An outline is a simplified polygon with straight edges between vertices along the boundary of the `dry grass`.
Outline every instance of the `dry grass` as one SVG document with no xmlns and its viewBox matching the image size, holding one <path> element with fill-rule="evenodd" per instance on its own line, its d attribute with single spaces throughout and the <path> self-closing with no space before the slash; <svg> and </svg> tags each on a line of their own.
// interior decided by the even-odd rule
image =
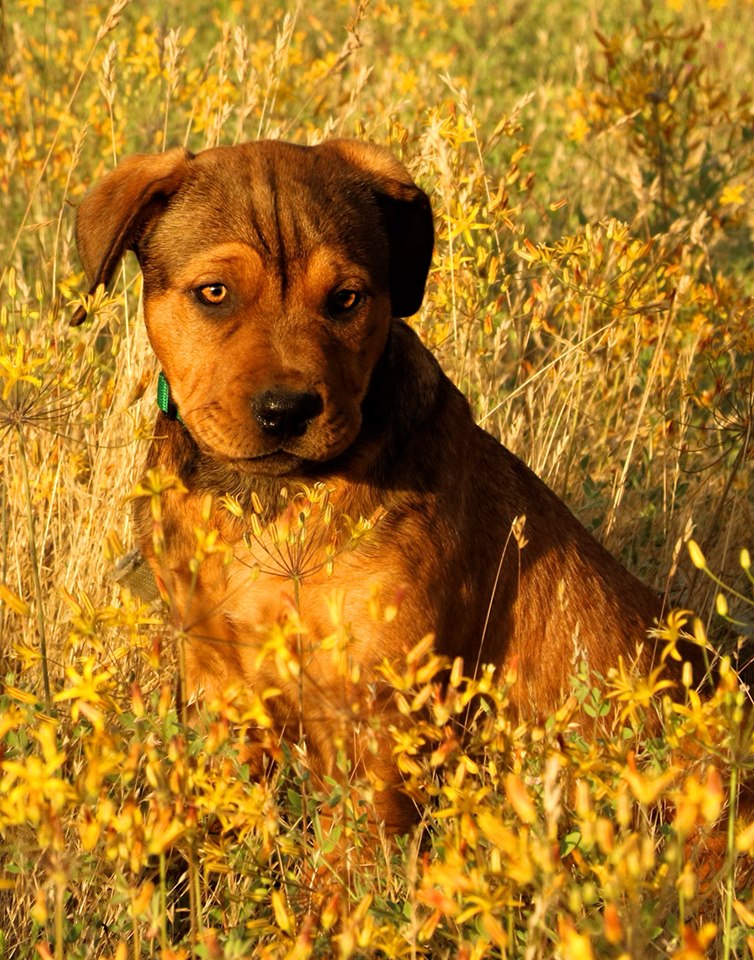
<svg viewBox="0 0 754 960">
<path fill-rule="evenodd" d="M 729 668 L 748 666 L 753 617 L 751 470 L 754 379 L 751 285 L 754 112 L 749 97 L 752 51 L 747 0 L 632 4 L 599 16 L 547 0 L 517 5 L 447 0 L 442 7 L 420 3 L 275 5 L 195 2 L 190 12 L 116 3 L 111 7 L 6 1 L 0 36 L 0 270 L 0 673 L 0 957 L 485 957 L 743 957 L 754 951 L 754 905 L 746 878 L 754 842 L 751 812 L 735 817 L 737 784 L 753 762 L 747 691 Z M 651 688 L 578 670 L 573 691 L 605 723 L 604 737 L 588 744 L 569 732 L 567 709 L 544 727 L 513 727 L 506 711 L 505 681 L 492 686 L 466 744 L 447 739 L 447 719 L 464 715 L 472 690 L 454 682 L 442 699 L 430 691 L 435 666 L 419 659 L 393 678 L 409 710 L 430 699 L 413 732 L 396 746 L 408 780 L 428 804 L 423 829 L 365 865 L 360 824 L 345 795 L 328 798 L 356 854 L 348 880 L 316 919 L 306 911 L 306 885 L 327 851 L 303 757 L 294 752 L 266 784 L 250 784 L 235 748 L 264 709 L 237 699 L 217 706 L 204 736 L 182 728 L 174 707 L 171 639 L 162 615 L 115 588 L 109 575 L 119 542 L 130 543 L 128 497 L 139 475 L 154 413 L 155 364 L 139 319 L 139 271 L 129 261 L 88 326 L 72 331 L 67 319 L 84 286 L 73 244 L 73 207 L 91 183 L 124 154 L 183 142 L 192 149 L 264 136 L 308 142 L 332 135 L 360 136 L 391 146 L 434 198 L 439 238 L 425 307 L 413 322 L 472 401 L 481 423 L 529 462 L 626 564 L 695 615 L 673 619 L 663 632 L 669 642 L 682 627 L 723 660 L 719 690 L 710 700 L 656 701 L 667 720 L 663 741 L 641 739 Z M 715 876 L 699 860 L 708 833 L 722 844 Z"/>
</svg>

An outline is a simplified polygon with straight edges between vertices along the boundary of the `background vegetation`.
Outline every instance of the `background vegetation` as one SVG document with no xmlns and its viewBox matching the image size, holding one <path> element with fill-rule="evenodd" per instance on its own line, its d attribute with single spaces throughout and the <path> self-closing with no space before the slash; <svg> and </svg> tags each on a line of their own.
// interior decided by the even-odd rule
<svg viewBox="0 0 754 960">
<path fill-rule="evenodd" d="M 754 812 L 735 798 L 753 758 L 748 691 L 729 666 L 746 671 L 752 633 L 752 415 L 754 407 L 754 330 L 751 311 L 754 173 L 751 0 L 628 0 L 620 4 L 403 0 L 280 2 L 68 3 L 63 0 L 5 0 L 0 33 L 0 680 L 0 956 L 11 957 L 540 957 L 577 958 L 745 956 L 754 951 L 754 906 L 750 886 Z M 506 678 L 492 687 L 463 744 L 448 734 L 447 720 L 464 718 L 472 692 L 455 677 L 444 697 L 431 686 L 437 664 L 422 650 L 394 681 L 417 728 L 395 746 L 402 768 L 428 810 L 416 834 L 376 851 L 365 843 L 357 812 L 335 786 L 326 801 L 335 827 L 326 837 L 304 759 L 294 749 L 265 783 L 251 783 L 237 750 L 245 727 L 264 718 L 262 705 L 228 694 L 201 736 L 183 727 L 175 710 L 173 648 L 163 612 L 113 585 L 112 562 L 130 542 L 128 496 L 137 481 L 153 419 L 156 369 L 139 317 L 139 270 L 129 261 L 90 324 L 71 330 L 72 304 L 86 291 L 72 240 L 74 207 L 91 184 L 125 154 L 183 143 L 192 149 L 266 136 L 310 142 L 332 135 L 365 137 L 393 148 L 433 197 L 439 238 L 425 306 L 413 322 L 470 399 L 481 423 L 533 466 L 608 547 L 679 609 L 662 633 L 670 645 L 683 629 L 721 661 L 718 692 L 703 702 L 690 687 L 677 702 L 662 698 L 662 678 L 591 677 L 585 664 L 574 679 L 574 698 L 603 723 L 591 743 L 569 727 L 573 701 L 545 726 L 516 726 L 506 713 Z M 352 851 L 351 869 L 330 876 L 326 855 L 336 838 Z M 664 738 L 640 737 L 648 710 L 665 716 Z"/>
</svg>

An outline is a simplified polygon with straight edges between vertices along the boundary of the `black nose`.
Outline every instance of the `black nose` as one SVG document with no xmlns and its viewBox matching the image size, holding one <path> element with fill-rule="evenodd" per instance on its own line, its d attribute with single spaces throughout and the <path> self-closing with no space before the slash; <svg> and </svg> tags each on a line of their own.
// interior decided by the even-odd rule
<svg viewBox="0 0 754 960">
<path fill-rule="evenodd" d="M 269 390 L 255 396 L 252 400 L 252 411 L 263 432 L 276 437 L 285 438 L 302 435 L 306 430 L 309 422 L 323 410 L 322 400 L 319 394 L 311 392 L 296 392 Z"/>
</svg>

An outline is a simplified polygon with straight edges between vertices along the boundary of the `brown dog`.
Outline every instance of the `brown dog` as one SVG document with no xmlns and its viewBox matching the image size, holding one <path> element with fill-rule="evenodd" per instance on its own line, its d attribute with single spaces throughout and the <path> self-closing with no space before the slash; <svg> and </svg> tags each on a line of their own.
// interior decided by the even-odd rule
<svg viewBox="0 0 754 960">
<path fill-rule="evenodd" d="M 415 816 L 393 764 L 388 726 L 400 717 L 376 670 L 385 659 L 398 663 L 425 635 L 433 633 L 438 654 L 463 658 L 469 675 L 483 663 L 519 668 L 513 703 L 523 717 L 541 716 L 567 695 L 572 671 L 582 657 L 603 676 L 622 657 L 631 662 L 660 608 L 659 598 L 624 569 L 588 534 L 559 499 L 518 459 L 475 424 L 467 402 L 402 318 L 420 307 L 434 245 L 430 202 L 401 165 L 382 149 L 351 141 L 331 141 L 309 149 L 276 141 L 127 158 L 88 194 L 78 212 L 76 240 L 91 288 L 109 281 L 125 250 L 134 249 L 143 270 L 145 319 L 151 342 L 164 370 L 181 420 L 159 415 L 147 465 L 180 477 L 187 491 L 163 495 L 164 553 L 154 557 L 150 508 L 141 500 L 135 512 L 141 543 L 171 598 L 177 625 L 187 630 L 186 667 L 190 688 L 210 695 L 239 680 L 254 690 L 280 689 L 270 704 L 279 735 L 305 742 L 315 772 L 333 776 L 338 745 L 377 782 L 376 809 L 390 831 L 403 831 Z M 291 573 L 265 561 L 277 550 L 269 523 L 281 517 L 297 488 L 319 482 L 327 489 L 327 503 L 308 517 L 306 569 Z M 193 574 L 190 566 L 207 494 L 213 495 L 212 520 L 233 556 L 229 563 L 215 553 Z M 294 617 L 299 668 L 286 677 L 264 653 L 272 628 Z M 249 537 L 249 524 L 219 502 L 230 493 L 247 513 L 264 506 L 262 522 Z M 339 667 L 333 648 L 334 619 L 348 625 L 347 668 Z M 345 518 L 374 517 L 383 516 L 365 537 L 347 537 Z M 651 643 L 638 653 L 638 669 L 651 668 Z M 382 716 L 376 735 L 365 711 Z M 340 617 L 332 618 L 333 597 L 338 597 Z"/>
</svg>

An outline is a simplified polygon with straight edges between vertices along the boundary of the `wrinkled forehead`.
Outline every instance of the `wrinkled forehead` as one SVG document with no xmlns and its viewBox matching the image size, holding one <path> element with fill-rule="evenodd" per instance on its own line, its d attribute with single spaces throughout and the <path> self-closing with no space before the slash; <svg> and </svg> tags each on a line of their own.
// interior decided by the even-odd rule
<svg viewBox="0 0 754 960">
<path fill-rule="evenodd" d="M 258 143 L 232 148 L 220 148 L 200 154 L 192 162 L 190 175 L 148 230 L 139 251 L 154 279 L 169 283 L 184 262 L 210 248 L 231 242 L 240 242 L 253 248 L 265 263 L 290 265 L 308 258 L 321 247 L 340 251 L 356 264 L 380 276 L 386 275 L 388 256 L 387 236 L 372 189 L 347 162 L 320 156 L 314 149 L 276 143 Z"/>
</svg>

